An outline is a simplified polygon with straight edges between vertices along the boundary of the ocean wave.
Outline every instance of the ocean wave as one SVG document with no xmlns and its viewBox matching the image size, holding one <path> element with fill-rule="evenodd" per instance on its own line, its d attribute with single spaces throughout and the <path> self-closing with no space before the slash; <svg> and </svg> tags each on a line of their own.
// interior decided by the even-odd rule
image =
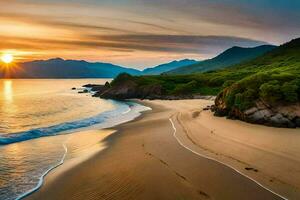
<svg viewBox="0 0 300 200">
<path fill-rule="evenodd" d="M 63 164 L 64 164 L 65 159 L 68 152 L 68 147 L 67 149 L 66 142 L 67 142 L 66 140 L 63 144 L 64 152 L 62 157 L 60 161 L 56 164 L 52 166 L 47 170 L 40 176 L 38 184 L 35 187 L 16 198 L 16 200 L 20 200 L 23 199 L 33 193 L 37 191 L 43 184 L 45 178 L 49 173 Z"/>
<path fill-rule="evenodd" d="M 113 126 L 111 125 L 116 125 L 125 121 L 129 121 L 126 119 L 131 116 L 130 114 L 133 108 L 135 108 L 135 114 L 143 111 L 146 107 L 141 108 L 142 106 L 138 104 L 131 102 L 124 102 L 112 101 L 116 108 L 116 109 L 109 111 L 104 112 L 96 116 L 70 122 L 66 122 L 52 126 L 39 128 L 17 133 L 8 134 L 0 136 L 0 145 L 6 145 L 19 142 L 25 141 L 42 137 L 51 136 L 62 134 L 70 133 L 78 129 L 84 128 L 92 126 L 99 124 L 103 124 L 101 128 L 107 128 Z"/>
</svg>

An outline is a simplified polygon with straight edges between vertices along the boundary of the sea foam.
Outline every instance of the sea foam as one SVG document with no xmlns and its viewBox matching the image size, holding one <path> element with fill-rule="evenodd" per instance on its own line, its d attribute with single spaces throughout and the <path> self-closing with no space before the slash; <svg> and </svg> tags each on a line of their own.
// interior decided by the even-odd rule
<svg viewBox="0 0 300 200">
<path fill-rule="evenodd" d="M 150 109 L 133 102 L 121 102 L 110 100 L 115 106 L 114 110 L 104 112 L 98 115 L 88 118 L 78 120 L 69 122 L 66 122 L 59 124 L 47 127 L 38 128 L 22 132 L 6 134 L 0 136 L 0 145 L 6 145 L 19 142 L 25 141 L 42 137 L 59 135 L 60 134 L 65 134 L 73 132 L 79 129 L 85 128 L 98 125 L 99 128 L 107 128 L 124 122 L 129 121 L 138 116 L 140 112 Z"/>
</svg>

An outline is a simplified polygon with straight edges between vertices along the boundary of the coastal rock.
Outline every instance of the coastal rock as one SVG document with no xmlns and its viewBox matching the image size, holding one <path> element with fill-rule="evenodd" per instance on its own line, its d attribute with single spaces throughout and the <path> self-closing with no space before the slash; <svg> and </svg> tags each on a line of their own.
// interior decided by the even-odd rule
<svg viewBox="0 0 300 200">
<path fill-rule="evenodd" d="M 300 117 L 299 117 L 295 119 L 295 123 L 296 127 L 300 127 Z"/>
<path fill-rule="evenodd" d="M 88 88 L 91 90 L 91 91 L 96 92 L 94 96 L 99 97 L 101 93 L 108 89 L 110 86 L 109 82 L 106 82 L 105 85 L 91 84 L 84 85 L 81 87 Z"/>
<path fill-rule="evenodd" d="M 226 96 L 226 89 L 221 93 L 219 94 L 215 101 L 215 105 L 211 109 L 214 113 L 215 116 L 226 117 L 230 119 L 237 119 L 245 121 L 251 123 L 256 124 L 260 124 L 268 126 L 284 128 L 293 128 L 300 127 L 300 103 L 287 106 L 285 105 L 281 105 L 271 106 L 260 100 L 255 102 L 254 106 L 244 111 L 239 110 L 237 107 L 233 107 L 229 110 L 224 100 Z"/>
<path fill-rule="evenodd" d="M 88 90 L 86 89 L 83 90 L 78 92 L 80 94 L 84 93 L 88 93 Z"/>
<path fill-rule="evenodd" d="M 270 118 L 270 122 L 272 126 L 279 127 L 289 127 L 291 128 L 296 126 L 288 119 L 284 117 L 283 116 L 282 114 L 278 113 L 276 115 Z"/>
<path fill-rule="evenodd" d="M 137 84 L 132 81 L 126 81 L 124 84 L 115 86 L 116 87 L 112 87 L 104 91 L 100 96 L 101 98 L 108 99 L 114 99 L 121 100 L 133 98 L 136 98 L 137 90 Z"/>
<path fill-rule="evenodd" d="M 255 119 L 259 120 L 266 119 L 270 118 L 272 115 L 272 111 L 271 111 L 267 109 L 263 109 L 265 110 L 260 110 L 256 112 L 252 115 L 252 118 Z"/>
<path fill-rule="evenodd" d="M 101 85 L 93 86 L 91 90 L 95 92 L 96 93 L 92 96 L 95 97 L 99 97 L 106 91 L 110 88 L 110 83 L 108 82 L 106 82 L 105 85 Z"/>
<path fill-rule="evenodd" d="M 244 112 L 244 114 L 248 116 L 253 114 L 258 111 L 258 108 L 257 107 L 253 107 L 249 109 Z"/>
<path fill-rule="evenodd" d="M 214 113 L 215 116 L 222 117 L 227 116 L 229 114 L 229 110 L 225 102 L 225 98 L 227 91 L 228 93 L 227 89 L 224 89 L 217 97 L 215 100 L 215 106 L 213 107 Z"/>
</svg>

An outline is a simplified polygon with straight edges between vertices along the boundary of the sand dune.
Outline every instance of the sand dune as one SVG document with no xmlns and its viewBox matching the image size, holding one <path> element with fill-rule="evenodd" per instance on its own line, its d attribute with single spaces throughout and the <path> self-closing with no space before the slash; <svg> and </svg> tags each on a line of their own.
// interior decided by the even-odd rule
<svg viewBox="0 0 300 200">
<path fill-rule="evenodd" d="M 187 100 L 183 101 L 143 101 L 153 109 L 136 120 L 117 127 L 117 132 L 107 137 L 104 141 L 108 147 L 91 158 L 58 175 L 52 174 L 46 178 L 45 185 L 37 192 L 26 199 L 123 199 L 196 199 L 247 200 L 260 199 L 264 200 L 283 199 L 274 192 L 292 199 L 299 199 L 300 194 L 298 190 L 299 182 L 299 153 L 300 149 L 299 140 L 299 130 L 276 129 L 246 124 L 241 122 L 228 120 L 221 118 L 216 118 L 208 111 L 202 111 L 203 107 L 213 103 L 207 100 Z M 226 164 L 231 166 L 262 184 L 265 188 L 234 170 Z M 206 155 L 227 165 L 205 158 Z M 175 123 L 173 128 L 170 118 Z M 275 193 L 269 192 L 267 187 Z"/>
</svg>

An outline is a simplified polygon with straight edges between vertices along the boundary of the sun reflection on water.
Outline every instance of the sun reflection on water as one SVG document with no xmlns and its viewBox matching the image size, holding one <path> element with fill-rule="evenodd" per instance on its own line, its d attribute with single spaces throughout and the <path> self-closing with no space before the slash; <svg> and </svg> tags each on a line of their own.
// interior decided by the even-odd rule
<svg viewBox="0 0 300 200">
<path fill-rule="evenodd" d="M 4 94 L 4 100 L 9 103 L 13 101 L 13 94 L 12 81 L 10 80 L 6 80 L 3 82 Z"/>
</svg>

